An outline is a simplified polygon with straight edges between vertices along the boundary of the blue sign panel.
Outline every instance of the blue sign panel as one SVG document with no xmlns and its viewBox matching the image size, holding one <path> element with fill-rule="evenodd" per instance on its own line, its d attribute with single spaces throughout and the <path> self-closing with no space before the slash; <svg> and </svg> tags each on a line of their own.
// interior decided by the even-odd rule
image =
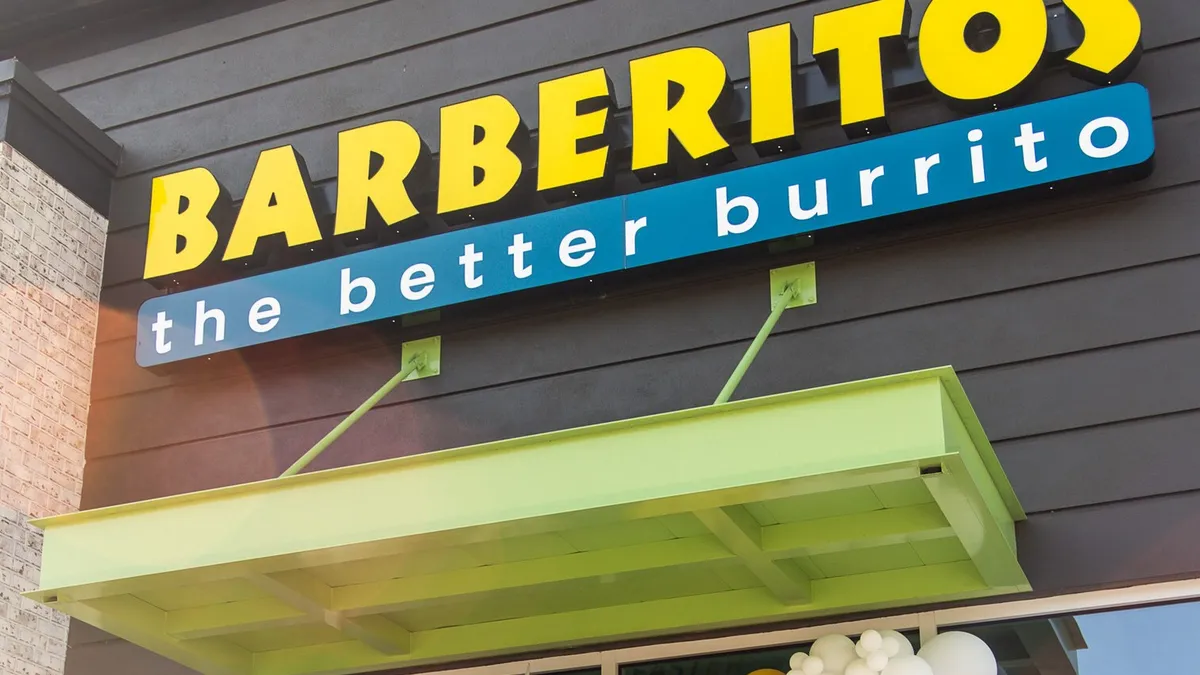
<svg viewBox="0 0 1200 675">
<path fill-rule="evenodd" d="M 154 298 L 143 304 L 138 314 L 137 362 L 147 367 L 267 342 L 665 261 L 1139 165 L 1153 157 L 1154 139 L 1148 93 L 1138 84 L 1125 84 L 836 148 L 633 194 L 429 237 L 199 289 Z"/>
</svg>

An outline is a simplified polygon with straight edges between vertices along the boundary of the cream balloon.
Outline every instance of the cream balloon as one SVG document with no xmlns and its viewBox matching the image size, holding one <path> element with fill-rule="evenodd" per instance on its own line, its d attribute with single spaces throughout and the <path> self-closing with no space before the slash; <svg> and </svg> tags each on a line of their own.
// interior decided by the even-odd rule
<svg viewBox="0 0 1200 675">
<path fill-rule="evenodd" d="M 803 652 L 797 652 L 790 657 L 789 664 L 790 670 L 795 671 L 800 669 L 803 663 L 809 656 Z"/>
<path fill-rule="evenodd" d="M 900 632 L 893 630 L 884 630 L 879 632 L 883 639 L 885 652 L 889 657 L 904 656 L 911 656 L 915 655 L 915 651 L 910 641 Z M 891 651 L 892 645 L 895 645 L 896 651 Z"/>
<path fill-rule="evenodd" d="M 864 650 L 869 653 L 879 650 L 882 646 L 882 637 L 881 633 L 875 630 L 866 630 L 860 637 L 859 643 L 863 646 Z"/>
<path fill-rule="evenodd" d="M 844 672 L 844 675 L 876 675 L 875 671 L 873 671 L 863 659 L 855 659 L 848 664 Z"/>
<path fill-rule="evenodd" d="M 823 675 L 825 671 L 825 665 L 822 658 L 810 655 L 804 662 L 802 665 L 801 670 L 805 675 Z"/>
<path fill-rule="evenodd" d="M 998 675 L 998 665 L 994 655 L 986 643 L 972 634 L 960 632 L 946 632 L 938 635 L 922 647 L 918 655 L 928 663 L 935 675 Z"/>
<path fill-rule="evenodd" d="M 881 675 L 935 675 L 929 664 L 918 656 L 905 655 L 907 656 L 900 656 L 890 659 L 887 667 L 883 670 Z"/>
<path fill-rule="evenodd" d="M 884 651 L 880 650 L 869 653 L 866 659 L 866 663 L 872 672 L 878 673 L 882 672 L 886 667 L 889 662 L 890 658 Z"/>
<path fill-rule="evenodd" d="M 810 657 L 818 657 L 823 660 L 824 670 L 823 675 L 843 675 L 847 666 L 857 658 L 855 650 L 855 643 L 847 637 L 842 635 L 827 635 L 815 641 L 810 650 Z"/>
</svg>

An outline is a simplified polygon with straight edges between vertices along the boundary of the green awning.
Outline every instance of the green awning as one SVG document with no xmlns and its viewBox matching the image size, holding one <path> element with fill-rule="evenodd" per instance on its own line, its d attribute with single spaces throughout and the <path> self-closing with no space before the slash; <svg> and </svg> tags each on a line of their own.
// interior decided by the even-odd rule
<svg viewBox="0 0 1200 675">
<path fill-rule="evenodd" d="M 46 531 L 41 589 L 28 596 L 199 671 L 214 675 L 294 675 L 355 672 L 806 617 L 825 616 L 1017 592 L 1030 589 L 1016 558 L 1013 525 L 1023 512 L 954 373 L 944 368 L 701 408 L 72 514 L 36 522 Z"/>
</svg>

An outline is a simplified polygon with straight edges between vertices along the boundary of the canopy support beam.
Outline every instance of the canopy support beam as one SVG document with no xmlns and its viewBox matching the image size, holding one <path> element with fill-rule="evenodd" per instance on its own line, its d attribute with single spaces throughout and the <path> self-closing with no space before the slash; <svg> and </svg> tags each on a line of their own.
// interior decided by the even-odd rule
<svg viewBox="0 0 1200 675">
<path fill-rule="evenodd" d="M 811 600 L 810 580 L 791 560 L 774 560 L 763 551 L 761 534 L 762 528 L 743 506 L 732 506 L 698 511 L 694 514 L 711 532 L 737 556 L 750 572 L 762 582 L 776 598 L 787 605 L 805 604 Z"/>
<path fill-rule="evenodd" d="M 771 312 L 712 405 L 719 405 L 729 402 L 746 373 L 786 309 L 815 303 L 815 262 L 771 270 L 772 302 Z"/>
<path fill-rule="evenodd" d="M 314 445 L 281 474 L 280 479 L 298 474 L 304 469 L 402 382 L 409 379 L 416 379 L 440 374 L 440 337 L 435 337 L 424 340 L 404 344 L 402 350 L 402 359 L 404 363 L 402 369 Z"/>
<path fill-rule="evenodd" d="M 257 574 L 248 578 L 257 587 L 289 605 L 319 619 L 348 637 L 359 641 L 384 654 L 406 654 L 410 647 L 410 635 L 408 631 L 382 616 L 364 616 L 352 618 L 331 609 L 332 589 L 314 576 L 302 571 L 292 571 L 275 575 Z"/>
</svg>

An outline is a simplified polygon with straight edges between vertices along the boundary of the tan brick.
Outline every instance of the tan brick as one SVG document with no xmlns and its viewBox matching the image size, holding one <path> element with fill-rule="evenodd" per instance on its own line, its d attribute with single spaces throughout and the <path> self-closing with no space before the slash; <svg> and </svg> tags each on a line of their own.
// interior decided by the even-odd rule
<svg viewBox="0 0 1200 675">
<path fill-rule="evenodd" d="M 25 599 L 20 593 L 36 588 L 40 574 L 42 535 L 28 520 L 77 509 L 84 461 L 84 446 L 101 273 L 107 225 L 102 218 L 11 147 L 0 143 L 0 675 L 59 675 L 63 671 L 69 622 L 66 616 Z"/>
</svg>

